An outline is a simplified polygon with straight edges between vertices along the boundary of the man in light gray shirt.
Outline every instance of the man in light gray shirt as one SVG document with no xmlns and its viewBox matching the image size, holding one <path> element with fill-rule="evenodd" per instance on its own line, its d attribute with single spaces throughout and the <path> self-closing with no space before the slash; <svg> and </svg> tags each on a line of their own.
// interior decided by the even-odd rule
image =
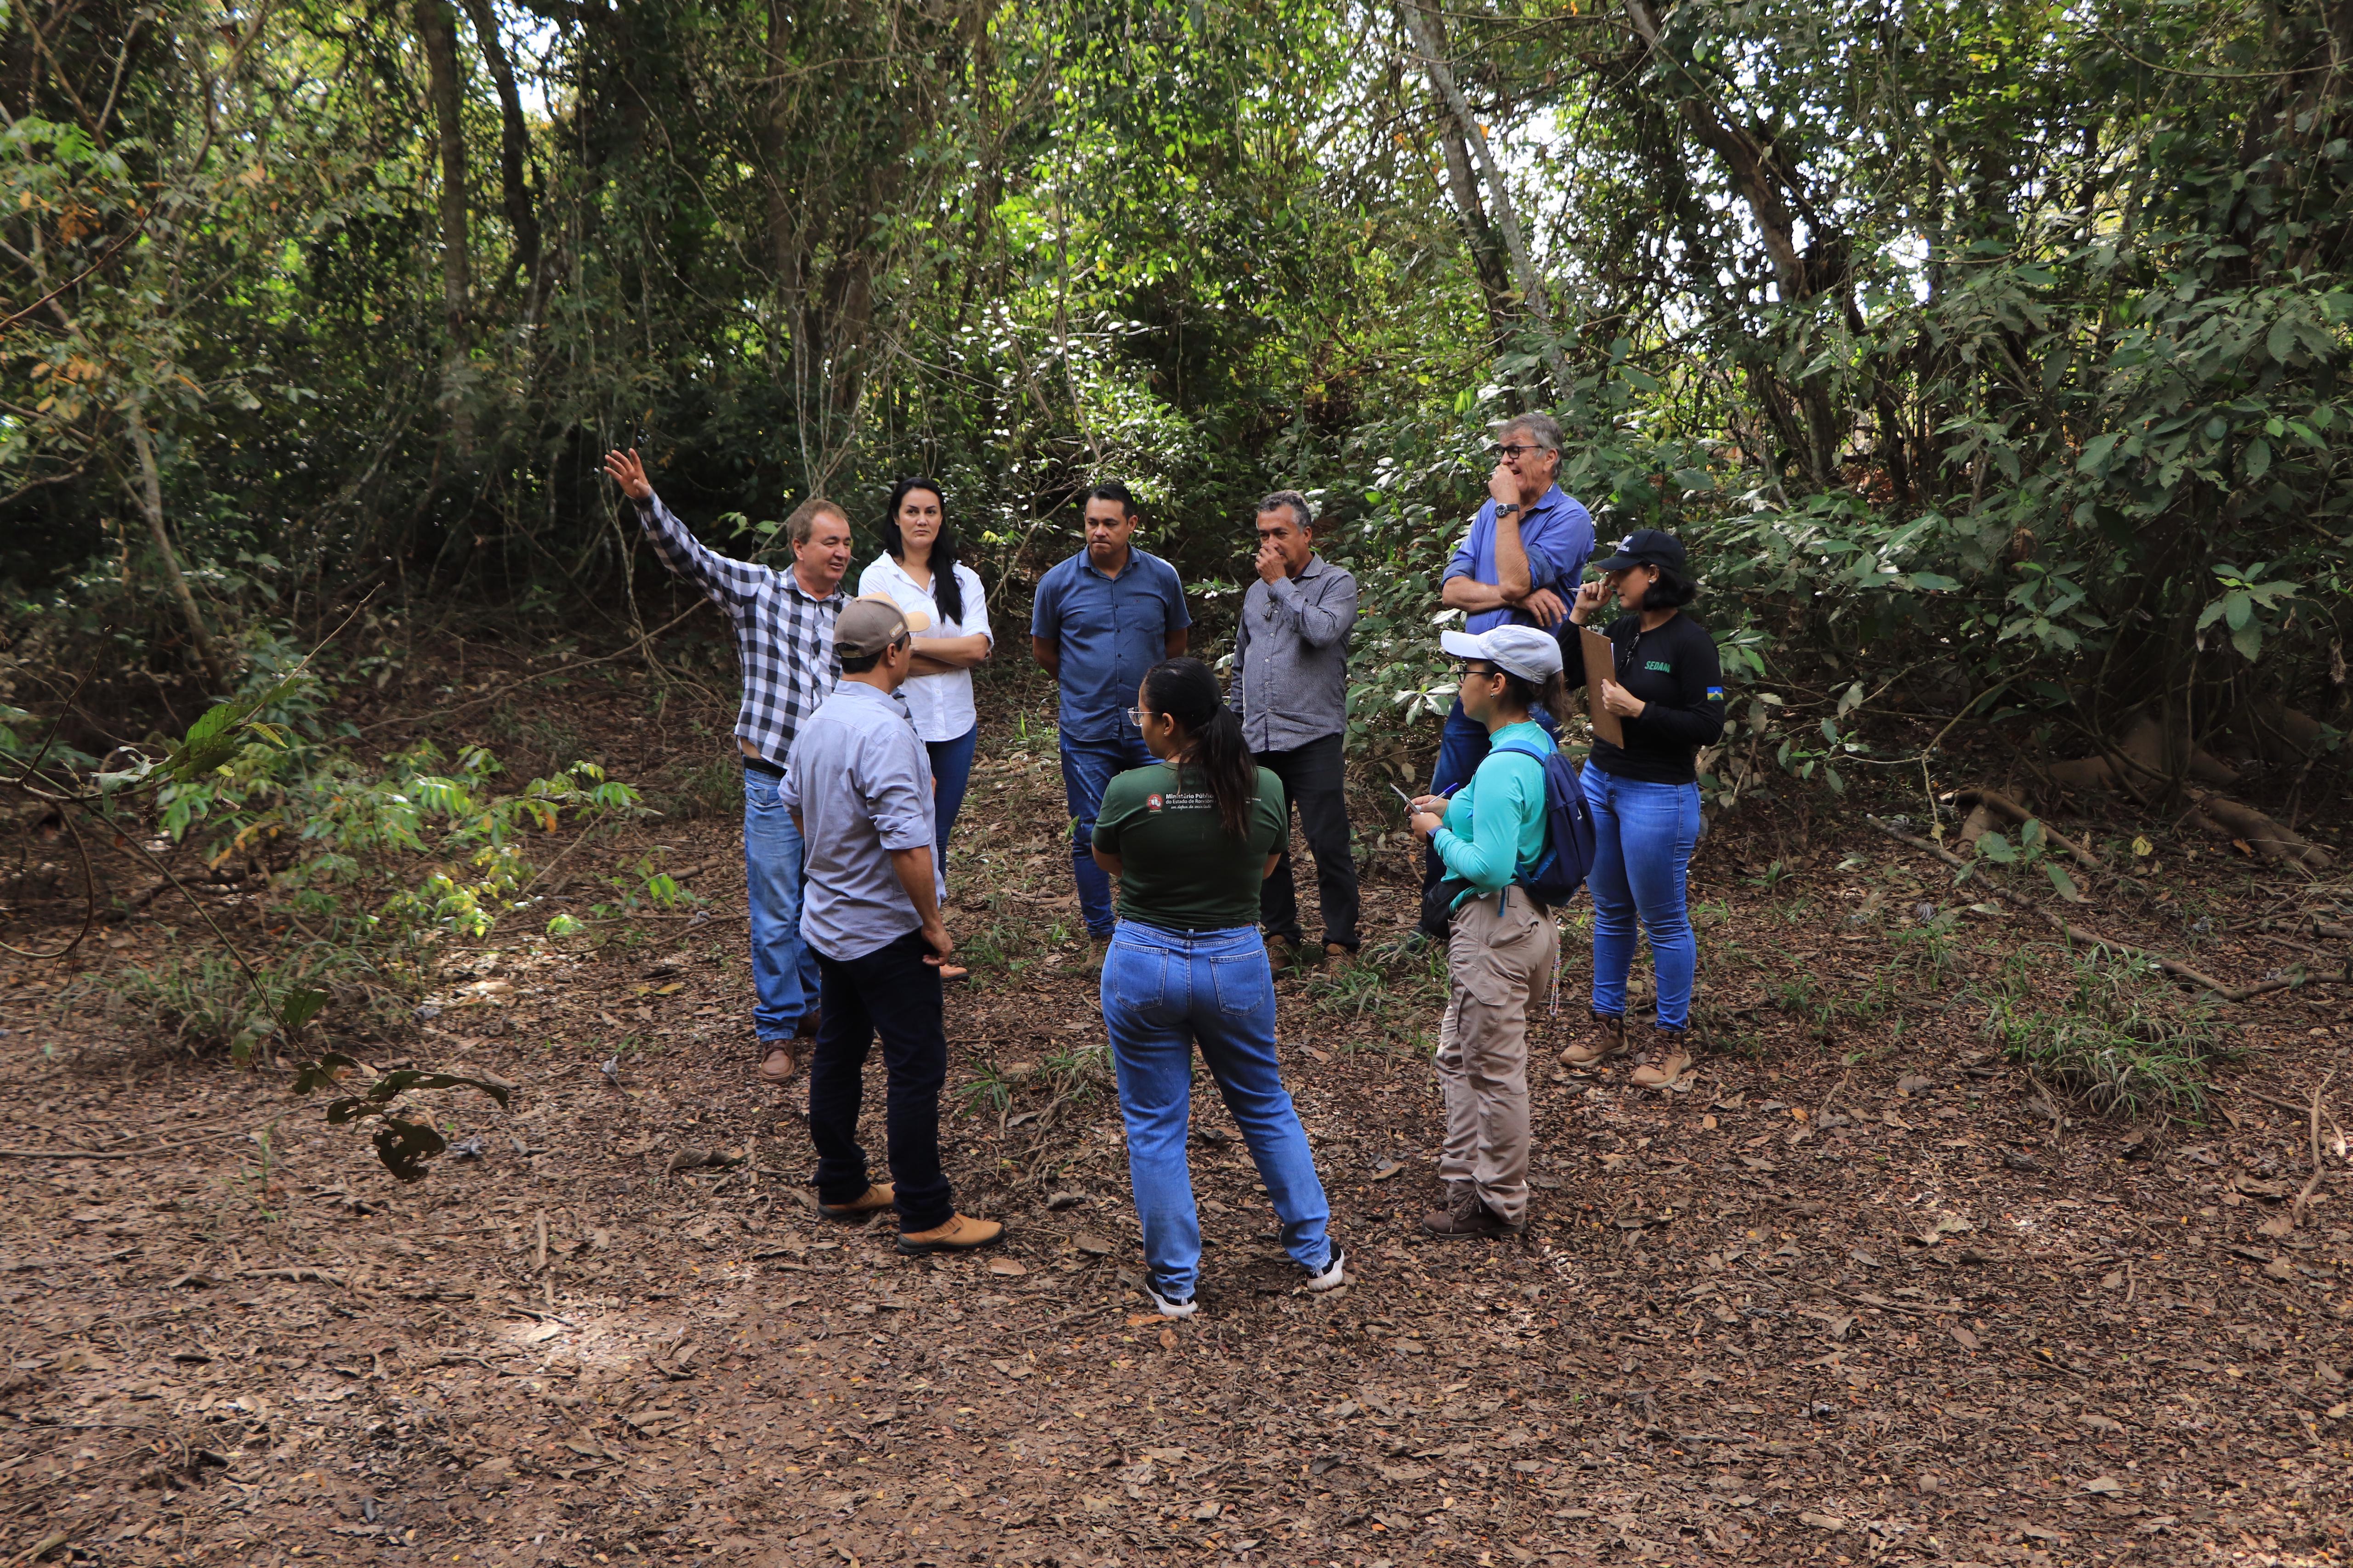
<svg viewBox="0 0 2353 1568">
<path fill-rule="evenodd" d="M 1259 505 L 1256 518 L 1258 581 L 1248 589 L 1238 628 L 1231 700 L 1258 763 L 1282 778 L 1289 805 L 1295 805 L 1317 870 L 1326 958 L 1351 954 L 1358 948 L 1359 896 L 1344 787 L 1347 657 L 1358 601 L 1354 576 L 1314 553 L 1314 520 L 1305 497 L 1286 489 L 1270 494 Z M 1285 843 L 1275 868 L 1261 884 L 1261 922 L 1279 955 L 1303 944 L 1286 831 Z"/>
<path fill-rule="evenodd" d="M 954 952 L 938 907 L 935 879 L 934 784 L 925 750 L 896 693 L 913 670 L 912 634 L 902 615 L 886 600 L 860 599 L 842 608 L 832 638 L 843 676 L 817 715 L 804 721 L 792 746 L 779 795 L 807 847 L 800 930 L 818 960 L 823 1005 L 810 1068 L 810 1132 L 818 1158 L 816 1179 L 820 1214 L 854 1224 L 886 1207 L 898 1210 L 900 1251 L 916 1254 L 971 1249 L 999 1239 L 1002 1225 L 957 1214 L 938 1148 L 938 1101 L 947 1066 L 940 963 Z M 892 1184 L 871 1184 L 866 1152 L 857 1140 L 866 1058 L 879 1032 L 887 1073 L 886 1134 Z"/>
</svg>

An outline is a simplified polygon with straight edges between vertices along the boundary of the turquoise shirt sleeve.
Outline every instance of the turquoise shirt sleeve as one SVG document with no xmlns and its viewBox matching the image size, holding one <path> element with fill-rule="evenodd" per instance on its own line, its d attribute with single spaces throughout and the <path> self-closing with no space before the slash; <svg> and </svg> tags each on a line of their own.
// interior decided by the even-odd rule
<svg viewBox="0 0 2353 1568">
<path fill-rule="evenodd" d="M 1483 891 L 1493 891 L 1512 883 L 1533 830 L 1540 845 L 1545 805 L 1543 764 L 1523 752 L 1498 749 L 1481 763 L 1471 784 L 1451 801 L 1444 824 L 1431 840 L 1448 873 Z"/>
</svg>

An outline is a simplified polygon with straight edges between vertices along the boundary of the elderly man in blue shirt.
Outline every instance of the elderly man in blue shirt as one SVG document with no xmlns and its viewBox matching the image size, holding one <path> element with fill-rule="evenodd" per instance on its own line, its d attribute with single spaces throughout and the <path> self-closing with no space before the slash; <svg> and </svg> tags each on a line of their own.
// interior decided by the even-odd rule
<svg viewBox="0 0 2353 1568">
<path fill-rule="evenodd" d="M 1444 605 L 1465 612 L 1465 630 L 1475 635 L 1509 623 L 1555 630 L 1564 619 L 1596 541 L 1588 509 L 1556 487 L 1563 439 L 1559 426 L 1550 416 L 1535 411 L 1509 420 L 1498 430 L 1497 463 L 1490 480 L 1490 496 L 1451 560 L 1441 584 Z M 1469 780 L 1490 749 L 1486 728 L 1466 716 L 1458 699 L 1444 722 L 1430 794 L 1443 796 Z M 1425 889 L 1446 874 L 1435 852 L 1426 857 Z M 1424 925 L 1423 934 L 1442 942 L 1447 931 Z M 1556 716 L 1543 715 L 1542 721 L 1549 732 Z"/>
<path fill-rule="evenodd" d="M 1091 936 L 1108 940 L 1114 925 L 1109 877 L 1092 858 L 1093 826 L 1106 784 L 1119 773 L 1155 763 L 1131 715 L 1144 675 L 1161 661 L 1187 651 L 1190 621 L 1178 575 L 1169 563 L 1131 544 L 1140 516 L 1128 488 L 1113 480 L 1092 488 L 1084 504 L 1085 550 L 1050 568 L 1040 580 L 1033 602 L 1031 646 L 1037 662 L 1056 677 L 1060 688 L 1059 740 L 1068 808 L 1073 822 L 1072 861 L 1084 924 Z"/>
</svg>

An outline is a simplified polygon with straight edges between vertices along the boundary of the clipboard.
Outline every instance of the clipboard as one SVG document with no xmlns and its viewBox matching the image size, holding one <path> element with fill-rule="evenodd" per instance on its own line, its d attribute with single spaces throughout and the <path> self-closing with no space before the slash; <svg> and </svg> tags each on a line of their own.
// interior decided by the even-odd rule
<svg viewBox="0 0 2353 1568">
<path fill-rule="evenodd" d="M 1588 626 L 1579 627 L 1588 721 L 1595 735 L 1622 749 L 1625 735 L 1619 716 L 1609 711 L 1602 700 L 1603 683 L 1615 679 L 1614 644 L 1606 636 Z"/>
</svg>

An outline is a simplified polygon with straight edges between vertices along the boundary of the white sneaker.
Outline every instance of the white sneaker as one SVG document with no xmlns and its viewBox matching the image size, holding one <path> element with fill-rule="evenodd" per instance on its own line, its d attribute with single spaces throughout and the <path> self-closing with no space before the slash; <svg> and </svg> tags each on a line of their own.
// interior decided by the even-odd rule
<svg viewBox="0 0 2353 1568">
<path fill-rule="evenodd" d="M 1194 1315 L 1198 1310 L 1198 1302 L 1192 1296 L 1178 1300 L 1163 1295 L 1156 1287 L 1147 1282 L 1144 1289 L 1154 1303 L 1160 1316 L 1166 1319 L 1185 1319 Z"/>
<path fill-rule="evenodd" d="M 1345 1273 L 1346 1257 L 1343 1248 L 1335 1243 L 1332 1247 L 1327 1264 L 1321 1272 L 1307 1270 L 1303 1288 L 1310 1292 L 1319 1293 L 1335 1289 L 1346 1283 Z"/>
</svg>

